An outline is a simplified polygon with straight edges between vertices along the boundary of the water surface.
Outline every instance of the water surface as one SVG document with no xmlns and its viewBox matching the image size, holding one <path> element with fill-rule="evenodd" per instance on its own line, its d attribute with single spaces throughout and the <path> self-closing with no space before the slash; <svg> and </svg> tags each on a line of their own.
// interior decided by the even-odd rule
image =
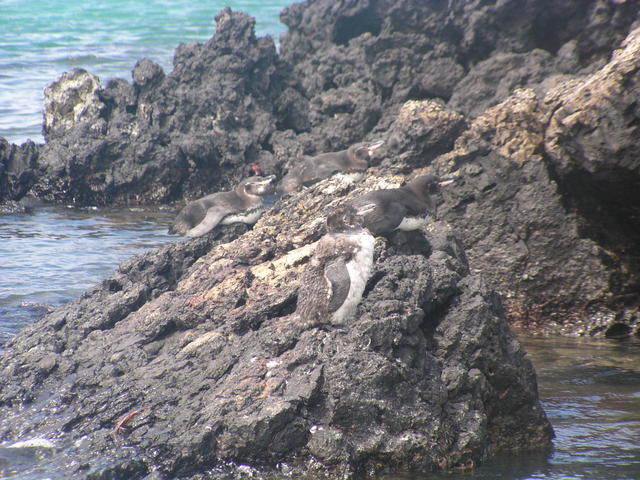
<svg viewBox="0 0 640 480">
<path fill-rule="evenodd" d="M 12 335 L 25 325 L 34 321 L 53 307 L 67 302 L 110 275 L 121 261 L 135 254 L 161 245 L 169 241 L 179 241 L 180 237 L 167 235 L 167 228 L 175 213 L 171 211 L 155 209 L 110 209 L 55 207 L 37 207 L 33 214 L 0 216 L 0 347 Z"/>
</svg>

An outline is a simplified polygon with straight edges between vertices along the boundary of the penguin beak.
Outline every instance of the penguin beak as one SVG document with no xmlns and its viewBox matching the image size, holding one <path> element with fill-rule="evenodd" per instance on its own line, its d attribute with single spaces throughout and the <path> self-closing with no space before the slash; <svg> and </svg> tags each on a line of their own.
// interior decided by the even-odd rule
<svg viewBox="0 0 640 480">
<path fill-rule="evenodd" d="M 276 176 L 274 175 L 268 175 L 270 176 L 261 177 L 257 177 L 255 181 L 251 182 L 255 185 L 265 188 L 271 185 L 274 180 L 275 180 Z"/>
<path fill-rule="evenodd" d="M 454 177 L 447 177 L 443 179 L 441 179 L 438 183 L 438 185 L 442 187 L 445 186 L 447 186 L 454 183 L 457 179 Z"/>
<path fill-rule="evenodd" d="M 360 216 L 366 215 L 367 214 L 375 210 L 376 208 L 376 204 L 374 203 L 370 203 L 372 204 L 367 204 L 360 207 L 356 210 L 356 214 Z"/>
<path fill-rule="evenodd" d="M 385 142 L 384 140 L 379 140 L 369 144 L 366 148 L 369 153 L 371 153 L 373 152 L 382 146 Z"/>
</svg>

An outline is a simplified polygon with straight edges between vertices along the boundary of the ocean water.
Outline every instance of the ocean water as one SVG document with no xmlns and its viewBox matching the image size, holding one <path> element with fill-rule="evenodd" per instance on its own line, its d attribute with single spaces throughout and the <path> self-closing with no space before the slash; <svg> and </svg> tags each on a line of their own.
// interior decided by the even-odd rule
<svg viewBox="0 0 640 480">
<path fill-rule="evenodd" d="M 114 271 L 119 263 L 134 255 L 172 241 L 182 241 L 181 237 L 167 234 L 168 227 L 175 215 L 173 211 L 162 209 L 140 209 L 80 208 L 60 206 L 39 206 L 31 214 L 8 215 L 0 216 L 0 354 L 4 343 L 26 325 L 33 322 L 55 307 L 64 304 L 107 277 Z"/>
<path fill-rule="evenodd" d="M 187 0 L 111 0 L 100 2 L 87 2 L 83 0 L 0 0 L 0 136 L 13 143 L 20 144 L 29 139 L 39 143 L 43 142 L 41 131 L 42 121 L 43 89 L 63 73 L 75 67 L 83 68 L 99 77 L 104 86 L 109 78 L 119 77 L 131 81 L 131 72 L 137 60 L 147 57 L 159 63 L 168 74 L 172 68 L 173 52 L 178 44 L 190 41 L 204 42 L 213 35 L 215 14 L 226 6 L 249 13 L 256 18 L 256 35 L 271 34 L 277 42 L 277 35 L 286 28 L 279 20 L 279 12 L 292 0 L 209 0 L 195 2 Z"/>
</svg>

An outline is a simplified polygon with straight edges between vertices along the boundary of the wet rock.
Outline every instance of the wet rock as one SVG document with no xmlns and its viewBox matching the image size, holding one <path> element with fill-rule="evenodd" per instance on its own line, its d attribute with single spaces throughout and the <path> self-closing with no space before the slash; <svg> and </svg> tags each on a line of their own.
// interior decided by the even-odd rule
<svg viewBox="0 0 640 480">
<path fill-rule="evenodd" d="M 47 438 L 59 447 L 49 460 L 53 468 L 88 479 L 111 473 L 137 479 L 153 470 L 162 478 L 193 478 L 210 469 L 226 472 L 250 467 L 267 472 L 315 472 L 341 477 L 395 471 L 427 471 L 474 465 L 498 451 L 548 448 L 552 431 L 538 401 L 534 370 L 507 326 L 499 298 L 479 277 L 471 274 L 462 248 L 445 223 L 435 223 L 429 230 L 397 233 L 376 241 L 374 270 L 355 318 L 342 328 L 304 329 L 294 315 L 300 278 L 324 229 L 324 214 L 343 201 L 371 189 L 398 186 L 403 177 L 369 175 L 360 184 L 345 176 L 334 176 L 274 205 L 251 230 L 226 244 L 208 236 L 163 248 L 127 261 L 112 278 L 51 314 L 9 342 L 0 361 L 0 370 L 10 381 L 0 385 L 0 438 L 18 441 L 25 437 Z"/>
</svg>

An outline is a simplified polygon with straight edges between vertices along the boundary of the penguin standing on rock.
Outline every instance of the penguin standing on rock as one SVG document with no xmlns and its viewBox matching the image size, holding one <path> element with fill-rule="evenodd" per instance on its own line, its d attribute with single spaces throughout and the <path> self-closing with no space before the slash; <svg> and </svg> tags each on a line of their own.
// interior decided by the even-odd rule
<svg viewBox="0 0 640 480">
<path fill-rule="evenodd" d="M 324 153 L 311 158 L 306 158 L 296 165 L 284 176 L 278 189 L 284 193 L 290 193 L 329 177 L 338 172 L 352 172 L 366 170 L 372 153 L 384 144 L 382 140 L 371 143 L 357 144 L 350 147 L 346 150 L 336 152 Z"/>
<path fill-rule="evenodd" d="M 295 314 L 302 328 L 310 328 L 324 324 L 343 325 L 354 316 L 372 270 L 375 238 L 362 226 L 363 216 L 350 207 L 344 206 L 339 208 L 327 217 L 327 234 L 321 238 L 303 275 Z"/>
<path fill-rule="evenodd" d="M 402 187 L 398 188 L 376 190 L 350 200 L 345 204 L 355 209 L 363 218 L 362 223 L 373 235 L 390 233 L 396 230 L 416 230 L 427 224 L 430 219 L 436 217 L 436 200 L 434 196 L 438 191 L 440 186 L 448 185 L 454 181 L 450 179 L 443 180 L 433 175 L 423 175 L 415 178 Z"/>
<path fill-rule="evenodd" d="M 177 233 L 185 236 L 196 237 L 206 234 L 219 224 L 225 225 L 235 223 L 254 224 L 258 220 L 265 208 L 263 197 L 274 192 L 273 180 L 275 175 L 265 177 L 261 176 L 252 176 L 241 181 L 233 191 L 221 192 L 214 193 L 189 203 L 181 210 L 173 224 L 169 229 L 169 233 Z"/>
</svg>

